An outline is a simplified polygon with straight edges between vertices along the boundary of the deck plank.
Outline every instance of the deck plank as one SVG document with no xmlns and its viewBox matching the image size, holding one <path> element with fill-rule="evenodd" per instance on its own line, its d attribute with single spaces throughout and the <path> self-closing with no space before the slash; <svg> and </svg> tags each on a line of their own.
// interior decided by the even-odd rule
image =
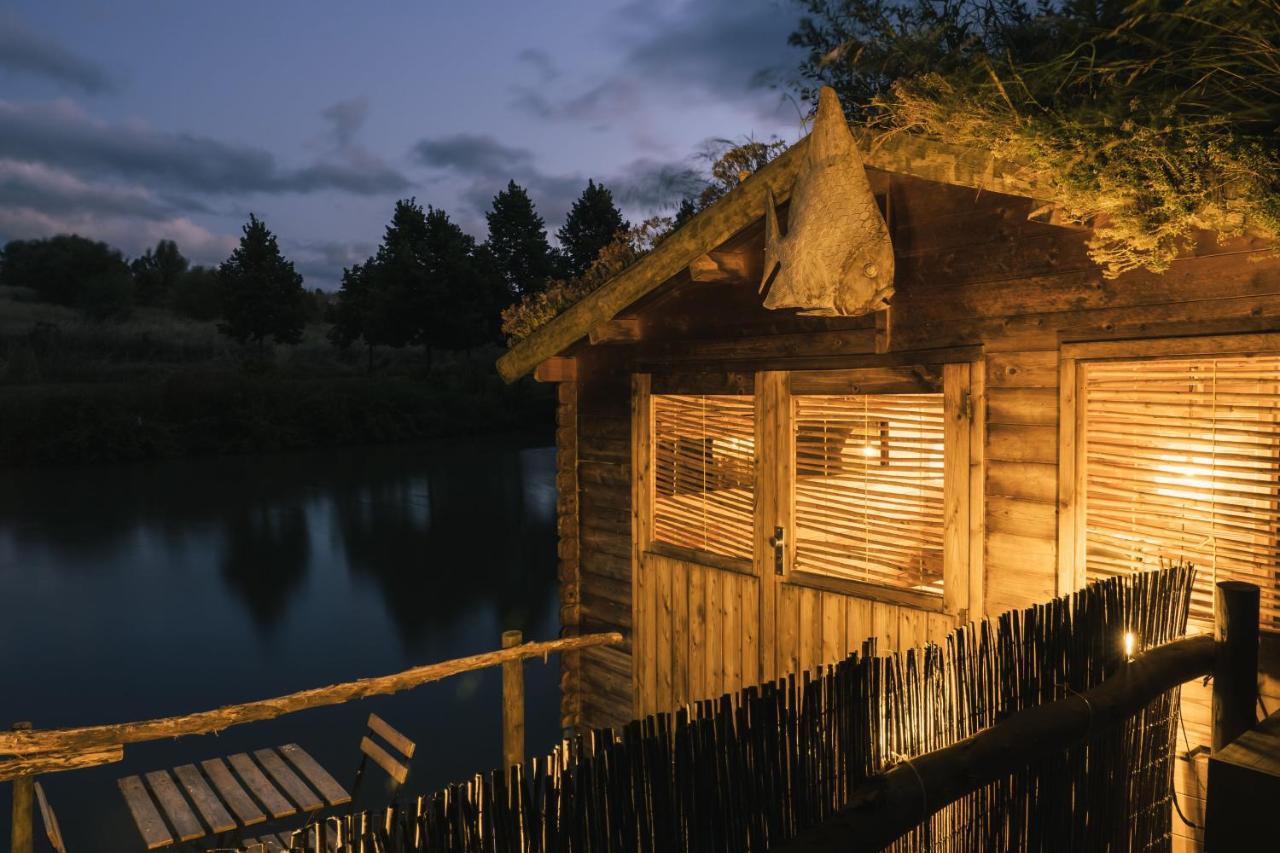
<svg viewBox="0 0 1280 853">
<path fill-rule="evenodd" d="M 254 756 L 269 775 L 302 810 L 308 812 L 323 808 L 324 802 L 297 775 L 274 749 L 265 748 L 254 751 Z"/>
<path fill-rule="evenodd" d="M 169 824 L 178 835 L 180 841 L 188 841 L 203 837 L 206 833 L 204 827 L 180 792 L 168 770 L 157 770 L 146 773 L 144 777 L 148 786 L 163 810 L 168 820 Z"/>
<path fill-rule="evenodd" d="M 246 827 L 267 821 L 265 815 L 242 788 L 222 759 L 214 758 L 202 762 L 202 766 L 224 801 L 235 813 L 242 825 Z"/>
<path fill-rule="evenodd" d="M 296 814 L 297 810 L 270 782 L 246 752 L 229 756 L 228 761 L 256 799 L 264 805 L 274 818 L 281 818 Z"/>
<path fill-rule="evenodd" d="M 125 799 L 135 823 L 149 850 L 171 845 L 174 841 L 141 779 L 137 776 L 128 776 L 116 781 Z"/>
<path fill-rule="evenodd" d="M 209 787 L 197 768 L 192 763 L 174 768 L 174 773 L 213 833 L 221 833 L 235 829 L 237 825 L 218 798 Z"/>
<path fill-rule="evenodd" d="M 339 806 L 351 802 L 351 796 L 319 763 L 297 744 L 287 744 L 278 748 L 279 752 L 295 767 L 299 770 L 310 784 L 327 802 L 331 806 Z"/>
</svg>

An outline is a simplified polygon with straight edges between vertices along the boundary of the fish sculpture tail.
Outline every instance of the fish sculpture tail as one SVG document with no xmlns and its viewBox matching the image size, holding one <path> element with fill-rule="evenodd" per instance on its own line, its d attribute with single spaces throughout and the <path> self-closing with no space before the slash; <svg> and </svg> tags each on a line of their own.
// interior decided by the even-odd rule
<svg viewBox="0 0 1280 853">
<path fill-rule="evenodd" d="M 778 251 L 781 244 L 780 226 L 778 220 L 775 199 L 771 189 L 766 188 L 765 213 L 764 263 L 762 279 L 759 288 L 759 292 L 763 293 L 771 282 L 781 263 Z"/>
</svg>

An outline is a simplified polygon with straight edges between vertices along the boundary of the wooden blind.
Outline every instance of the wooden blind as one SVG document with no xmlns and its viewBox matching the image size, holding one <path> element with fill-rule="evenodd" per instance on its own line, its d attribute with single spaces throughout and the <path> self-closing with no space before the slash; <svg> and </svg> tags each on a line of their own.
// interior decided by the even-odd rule
<svg viewBox="0 0 1280 853">
<path fill-rule="evenodd" d="M 1212 622 L 1214 582 L 1231 578 L 1260 585 L 1263 629 L 1280 630 L 1277 565 L 1280 560 L 1280 357 L 1253 358 L 1229 357 L 1088 363 L 1084 365 L 1086 567 L 1090 579 L 1156 567 L 1161 561 L 1182 560 L 1194 563 L 1199 571 L 1192 603 L 1192 618 L 1203 626 Z"/>
<path fill-rule="evenodd" d="M 653 519 L 655 541 L 731 557 L 751 559 L 753 548 L 754 471 L 754 402 L 752 396 L 704 395 L 654 395 L 655 497 Z"/>
<path fill-rule="evenodd" d="M 944 469 L 943 395 L 939 394 L 887 394 L 879 395 L 794 395 L 795 453 L 795 569 L 921 592 L 942 594 L 944 516 L 943 509 Z"/>
</svg>

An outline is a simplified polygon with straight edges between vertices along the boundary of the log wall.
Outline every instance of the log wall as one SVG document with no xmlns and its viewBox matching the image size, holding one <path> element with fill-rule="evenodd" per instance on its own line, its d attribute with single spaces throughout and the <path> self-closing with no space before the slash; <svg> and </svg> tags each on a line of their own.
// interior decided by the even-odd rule
<svg viewBox="0 0 1280 853">
<path fill-rule="evenodd" d="M 1065 342 L 1280 331 L 1280 259 L 1270 247 L 1248 236 L 1220 242 L 1205 233 L 1163 275 L 1140 271 L 1107 281 L 1087 257 L 1088 231 L 1027 221 L 1033 201 L 895 176 L 890 181 L 890 220 L 898 262 L 889 351 L 877 355 L 874 318 L 799 318 L 763 310 L 754 282 L 696 282 L 680 275 L 628 312 L 638 319 L 639 343 L 577 348 L 580 365 L 608 359 L 617 373 L 581 385 L 578 458 L 581 537 L 581 630 L 621 630 L 629 636 L 632 626 L 628 398 L 628 373 L 713 378 L 712 385 L 757 371 L 937 362 L 939 351 L 976 353 L 950 359 L 985 364 L 984 508 L 978 529 L 983 563 L 982 608 L 989 615 L 1048 599 L 1058 592 L 1060 346 Z M 638 611 L 655 613 L 652 630 L 641 625 L 634 668 L 630 648 L 583 653 L 579 724 L 617 724 L 633 710 L 644 712 L 732 688 L 754 674 L 745 661 L 757 639 L 740 632 L 754 578 L 647 556 L 652 582 L 640 581 Z M 781 584 L 777 609 L 777 634 L 787 668 L 835 659 L 870 634 L 880 634 L 889 648 L 936 635 L 947 617 Z M 1181 760 L 1177 788 L 1188 819 L 1202 818 L 1204 759 Z M 1207 743 L 1207 691 L 1187 688 L 1183 708 L 1189 745 Z M 1262 699 L 1271 712 L 1280 704 L 1280 686 L 1267 676 Z M 739 235 L 735 251 L 759 252 L 759 229 Z M 1194 846 L 1197 832 L 1174 820 L 1179 849 Z"/>
</svg>

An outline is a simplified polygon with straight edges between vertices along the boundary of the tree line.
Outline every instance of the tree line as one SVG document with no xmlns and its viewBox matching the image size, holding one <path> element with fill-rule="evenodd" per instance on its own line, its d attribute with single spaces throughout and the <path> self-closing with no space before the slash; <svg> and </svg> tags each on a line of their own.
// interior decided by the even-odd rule
<svg viewBox="0 0 1280 853">
<path fill-rule="evenodd" d="M 552 246 L 544 222 L 525 189 L 513 181 L 494 197 L 487 213 L 487 236 L 481 243 L 467 233 L 442 209 L 419 205 L 414 197 L 398 201 L 377 250 L 371 257 L 344 270 L 337 294 L 305 290 L 303 280 L 264 221 L 252 213 L 232 254 L 216 268 L 191 265 L 172 240 L 164 240 L 131 261 L 105 243 L 71 235 L 8 242 L 0 252 L 0 284 L 28 288 L 39 300 L 75 308 L 92 319 L 124 318 L 136 306 L 162 308 L 198 321 L 217 321 L 221 332 L 264 355 L 267 344 L 297 344 L 308 321 L 329 321 L 329 340 L 338 348 L 364 347 L 372 369 L 374 348 L 420 346 L 429 359 L 433 350 L 463 350 L 499 340 L 501 312 L 518 300 L 542 292 L 552 281 L 582 275 L 613 238 L 628 227 L 607 188 L 591 179 L 570 208 Z"/>
</svg>

